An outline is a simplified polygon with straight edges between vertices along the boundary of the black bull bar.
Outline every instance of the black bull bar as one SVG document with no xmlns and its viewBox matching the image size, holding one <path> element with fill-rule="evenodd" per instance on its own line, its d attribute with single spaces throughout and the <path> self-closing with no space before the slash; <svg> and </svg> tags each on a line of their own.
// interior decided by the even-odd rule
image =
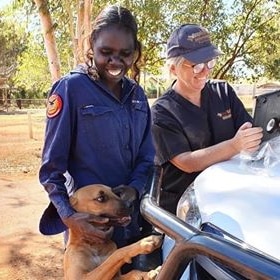
<svg viewBox="0 0 280 280">
<path fill-rule="evenodd" d="M 159 207 L 158 203 L 161 181 L 162 171 L 160 167 L 156 167 L 153 172 L 148 185 L 150 189 L 141 201 L 141 212 L 145 219 L 151 223 L 156 228 L 160 231 L 169 236 L 176 242 L 163 264 L 160 272 L 156 279 L 159 280 L 173 279 L 171 280 L 180 279 L 182 272 L 182 266 L 186 266 L 195 256 L 205 256 L 217 261 L 221 264 L 249 279 L 280 279 L 280 262 L 271 258 L 262 255 L 254 251 L 246 249 L 239 245 L 215 235 L 203 232 L 185 223 L 174 215 Z"/>
</svg>

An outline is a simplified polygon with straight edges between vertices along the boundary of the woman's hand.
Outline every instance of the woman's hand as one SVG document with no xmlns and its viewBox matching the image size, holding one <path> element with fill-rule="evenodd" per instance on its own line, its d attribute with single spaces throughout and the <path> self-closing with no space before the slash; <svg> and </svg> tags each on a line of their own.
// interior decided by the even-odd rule
<svg viewBox="0 0 280 280">
<path fill-rule="evenodd" d="M 85 213 L 76 213 L 66 218 L 61 219 L 67 227 L 71 229 L 75 234 L 82 237 L 83 239 L 100 244 L 104 243 L 112 237 L 113 231 L 113 227 L 107 226 L 109 227 L 105 231 L 106 225 L 109 221 L 109 218 L 103 217 L 99 217 L 91 214 Z"/>
<path fill-rule="evenodd" d="M 252 124 L 249 122 L 245 122 L 239 129 L 235 135 L 232 139 L 232 142 L 234 147 L 238 152 L 238 153 L 242 151 L 252 153 L 258 150 L 260 146 L 263 135 L 262 131 L 263 131 L 261 127 L 252 127 Z"/>
</svg>

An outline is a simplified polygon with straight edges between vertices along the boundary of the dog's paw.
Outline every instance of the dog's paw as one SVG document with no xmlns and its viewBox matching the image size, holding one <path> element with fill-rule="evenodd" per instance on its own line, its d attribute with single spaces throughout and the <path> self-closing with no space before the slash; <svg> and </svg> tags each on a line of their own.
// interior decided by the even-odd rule
<svg viewBox="0 0 280 280">
<path fill-rule="evenodd" d="M 124 275 L 123 274 L 121 279 L 126 280 L 155 280 L 158 275 L 161 268 L 161 266 L 160 266 L 155 269 L 147 272 L 137 270 L 133 270 Z"/>
<path fill-rule="evenodd" d="M 162 236 L 158 235 L 151 235 L 138 241 L 139 247 L 140 245 L 140 250 L 139 254 L 148 254 L 152 252 L 156 249 L 160 247 L 162 243 Z"/>
<path fill-rule="evenodd" d="M 158 275 L 161 268 L 161 266 L 158 266 L 156 269 L 152 270 L 151 270 L 148 272 L 147 273 L 144 278 L 144 280 L 152 280 L 156 279 L 156 278 Z"/>
</svg>

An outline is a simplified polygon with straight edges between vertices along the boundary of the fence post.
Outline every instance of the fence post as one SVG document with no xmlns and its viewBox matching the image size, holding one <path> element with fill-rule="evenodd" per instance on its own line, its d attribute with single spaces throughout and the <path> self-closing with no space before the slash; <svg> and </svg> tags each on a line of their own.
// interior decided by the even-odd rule
<svg viewBox="0 0 280 280">
<path fill-rule="evenodd" d="M 29 134 L 29 138 L 32 139 L 33 139 L 33 135 L 32 122 L 31 115 L 29 111 L 28 113 L 28 122 Z"/>
</svg>

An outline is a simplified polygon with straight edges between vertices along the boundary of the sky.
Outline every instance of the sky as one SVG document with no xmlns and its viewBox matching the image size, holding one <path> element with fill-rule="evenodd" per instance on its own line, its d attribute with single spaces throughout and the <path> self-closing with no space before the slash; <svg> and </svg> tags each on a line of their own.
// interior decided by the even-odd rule
<svg viewBox="0 0 280 280">
<path fill-rule="evenodd" d="M 12 0 L 0 0 L 0 9 L 4 7 L 6 5 L 12 2 Z"/>
</svg>

